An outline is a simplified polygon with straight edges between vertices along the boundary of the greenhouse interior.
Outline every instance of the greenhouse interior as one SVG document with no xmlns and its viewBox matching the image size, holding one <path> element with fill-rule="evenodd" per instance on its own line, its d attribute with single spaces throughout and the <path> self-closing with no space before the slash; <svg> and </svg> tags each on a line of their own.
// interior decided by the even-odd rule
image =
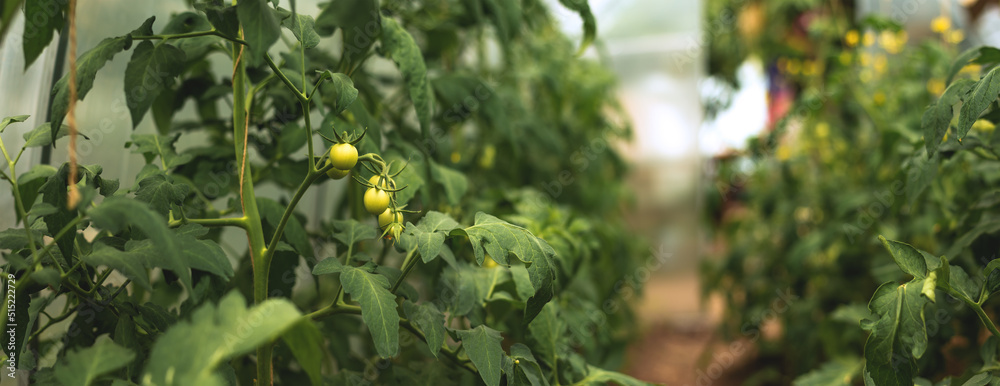
<svg viewBox="0 0 1000 386">
<path fill-rule="evenodd" d="M 1 0 L 0 19 L 0 274 L 6 298 L 0 385 L 195 385 L 510 385 L 803 385 L 1000 386 L 1000 255 L 1000 0 Z"/>
</svg>

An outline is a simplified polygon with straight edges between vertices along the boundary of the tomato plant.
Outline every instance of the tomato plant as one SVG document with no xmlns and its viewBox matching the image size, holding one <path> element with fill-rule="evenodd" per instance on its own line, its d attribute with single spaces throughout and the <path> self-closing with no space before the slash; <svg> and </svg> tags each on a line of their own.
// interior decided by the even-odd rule
<svg viewBox="0 0 1000 386">
<path fill-rule="evenodd" d="M 767 131 L 749 142 L 746 150 L 720 156 L 713 162 L 715 182 L 710 191 L 709 220 L 721 247 L 702 267 L 706 293 L 720 293 L 728 307 L 722 328 L 728 338 L 752 340 L 761 351 L 755 374 L 757 381 L 803 384 L 984 384 L 992 382 L 996 352 L 995 329 L 989 318 L 997 307 L 988 303 L 997 242 L 992 195 L 996 188 L 997 90 L 993 85 L 998 59 L 996 48 L 976 47 L 963 52 L 961 32 L 935 18 L 930 38 L 914 42 L 892 16 L 862 15 L 838 2 L 745 2 L 720 0 L 708 9 L 713 36 L 710 68 L 721 78 L 736 82 L 735 70 L 746 57 L 760 57 L 779 95 L 790 95 L 790 107 L 776 115 Z M 726 29 L 725 19 L 740 21 Z M 768 322 L 779 327 L 768 332 Z"/>
<path fill-rule="evenodd" d="M 629 307 L 618 304 L 622 281 L 639 267 L 642 248 L 619 219 L 625 165 L 613 148 L 580 154 L 590 143 L 628 138 L 629 130 L 615 115 L 614 80 L 604 68 L 575 54 L 595 36 L 594 18 L 585 0 L 561 2 L 584 19 L 584 43 L 574 43 L 558 32 L 546 7 L 541 1 L 418 1 L 333 0 L 312 13 L 297 9 L 295 2 L 206 0 L 162 23 L 152 17 L 84 49 L 73 69 L 52 88 L 51 121 L 25 134 L 25 147 L 51 146 L 63 136 L 74 76 L 77 98 L 83 101 L 106 61 L 131 51 L 125 74 L 125 99 L 133 127 L 150 117 L 155 131 L 133 133 L 127 147 L 146 162 L 132 182 L 108 178 L 100 165 L 37 165 L 18 175 L 19 155 L 0 145 L 8 168 L 0 176 L 9 183 L 17 205 L 9 213 L 21 226 L 0 232 L 0 243 L 14 301 L 4 306 L 17 328 L 4 352 L 12 366 L 38 384 L 267 385 L 376 384 L 643 384 L 616 371 L 635 324 Z M 330 212 L 306 214 L 297 209 L 305 194 L 323 183 L 336 192 Z M 61 15 L 42 27 L 47 32 L 61 30 L 73 16 L 62 1 L 42 10 L 31 0 L 23 6 L 27 21 L 53 8 Z M 24 41 L 27 63 L 49 43 L 36 34 Z M 80 193 L 80 203 L 66 205 L 71 185 Z M 25 121 L 26 116 L 5 118 L 0 129 Z M 179 146 L 179 138 L 200 138 L 196 146 Z M 180 111 L 187 101 L 197 106 L 193 115 Z M 276 195 L 259 194 L 260 187 L 279 191 Z M 235 238 L 245 245 L 232 247 L 224 241 Z"/>
</svg>

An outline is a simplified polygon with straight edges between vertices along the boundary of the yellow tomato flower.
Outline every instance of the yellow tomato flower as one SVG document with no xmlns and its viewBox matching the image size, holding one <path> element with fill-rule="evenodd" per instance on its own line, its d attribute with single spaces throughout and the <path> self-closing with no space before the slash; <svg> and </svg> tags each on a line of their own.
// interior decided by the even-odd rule
<svg viewBox="0 0 1000 386">
<path fill-rule="evenodd" d="M 953 30 L 945 34 L 945 40 L 950 43 L 954 44 L 958 44 L 964 40 L 964 32 L 961 30 Z"/>
<path fill-rule="evenodd" d="M 933 95 L 939 95 L 943 93 L 946 87 L 945 83 L 941 79 L 935 78 L 931 78 L 933 79 L 928 80 L 926 86 L 928 92 Z"/>
<path fill-rule="evenodd" d="M 799 74 L 799 73 L 801 69 L 802 68 L 801 63 L 798 59 L 790 59 L 787 63 L 787 72 L 790 74 L 795 75 Z"/>
<path fill-rule="evenodd" d="M 859 35 L 858 31 L 854 30 L 850 30 L 845 34 L 844 38 L 845 44 L 849 47 L 853 47 L 857 45 L 859 40 Z"/>
<path fill-rule="evenodd" d="M 885 55 L 877 55 L 873 64 L 873 68 L 877 73 L 881 74 L 886 72 L 888 63 Z"/>
<path fill-rule="evenodd" d="M 864 46 L 869 47 L 875 44 L 876 40 L 876 36 L 874 32 L 870 31 L 866 31 L 864 34 L 863 38 L 862 43 Z"/>
<path fill-rule="evenodd" d="M 972 125 L 972 130 L 976 131 L 980 131 L 986 133 L 992 133 L 995 129 L 995 125 L 991 122 L 987 120 L 983 119 L 979 119 Z"/>
<path fill-rule="evenodd" d="M 931 23 L 931 29 L 935 32 L 943 34 L 951 28 L 951 22 L 950 18 L 944 15 L 942 15 L 933 19 Z"/>
<path fill-rule="evenodd" d="M 960 74 L 962 74 L 978 76 L 982 69 L 981 65 L 977 64 L 969 64 L 965 66 L 960 70 Z"/>
<path fill-rule="evenodd" d="M 874 94 L 872 99 L 876 106 L 881 106 L 885 103 L 886 99 L 886 98 L 885 94 L 880 91 Z"/>
<path fill-rule="evenodd" d="M 819 122 L 818 124 L 817 122 L 815 129 L 817 137 L 818 138 L 823 139 L 827 138 L 827 137 L 829 133 L 829 126 L 830 125 L 825 122 Z"/>
<path fill-rule="evenodd" d="M 846 51 L 842 51 L 839 56 L 840 63 L 845 66 L 850 65 L 853 59 L 853 57 L 851 53 Z"/>
</svg>

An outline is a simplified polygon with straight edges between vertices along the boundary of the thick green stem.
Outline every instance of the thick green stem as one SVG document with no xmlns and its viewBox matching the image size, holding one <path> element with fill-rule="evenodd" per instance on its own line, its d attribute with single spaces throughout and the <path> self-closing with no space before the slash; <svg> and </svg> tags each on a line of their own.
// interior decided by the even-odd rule
<svg viewBox="0 0 1000 386">
<path fill-rule="evenodd" d="M 234 142 L 236 157 L 236 162 L 240 169 L 240 199 L 244 217 L 247 221 L 245 229 L 248 237 L 250 258 L 253 266 L 254 302 L 260 304 L 268 298 L 268 279 L 269 263 L 260 215 L 257 206 L 250 166 L 246 159 L 247 152 L 248 108 L 246 87 L 247 79 L 243 57 L 244 51 L 242 46 L 232 44 L 232 56 L 234 60 L 233 83 L 233 108 Z M 257 377 L 258 385 L 272 385 L 272 372 L 271 363 L 272 347 L 269 342 L 257 348 Z"/>
<path fill-rule="evenodd" d="M 294 210 L 297 204 L 313 182 L 326 173 L 320 172 L 316 172 L 310 171 L 297 189 L 282 216 L 276 228 L 271 240 L 266 249 L 265 256 L 269 262 L 276 250 L 277 244 L 281 237 L 289 219 L 294 214 Z"/>
<path fill-rule="evenodd" d="M 401 285 L 405 278 L 416 264 L 417 260 L 417 255 L 415 247 L 407 254 L 402 264 L 401 269 L 402 273 L 392 286 L 391 291 L 393 294 L 397 291 L 399 286 Z"/>
<path fill-rule="evenodd" d="M 301 103 L 308 103 L 308 97 L 293 84 L 289 79 L 280 69 L 274 62 L 266 53 L 264 57 L 267 63 L 274 73 L 293 93 L 300 102 Z"/>
<path fill-rule="evenodd" d="M 193 219 L 183 218 L 169 221 L 168 225 L 172 228 L 187 224 L 199 224 L 206 227 L 215 227 L 232 226 L 246 229 L 249 222 L 247 217 L 239 217 L 235 218 L 225 218 L 203 219 Z"/>
</svg>

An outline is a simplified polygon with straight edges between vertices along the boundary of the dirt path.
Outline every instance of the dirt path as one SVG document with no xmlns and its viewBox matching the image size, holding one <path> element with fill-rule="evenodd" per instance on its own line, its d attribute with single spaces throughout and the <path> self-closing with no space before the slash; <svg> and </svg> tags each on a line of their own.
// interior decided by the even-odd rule
<svg viewBox="0 0 1000 386">
<path fill-rule="evenodd" d="M 722 304 L 718 301 L 711 301 L 702 308 L 697 274 L 690 272 L 680 276 L 676 275 L 656 278 L 647 283 L 643 299 L 637 306 L 643 336 L 629 349 L 625 373 L 641 380 L 669 385 L 688 386 L 717 386 L 740 385 L 742 371 L 749 363 L 753 356 L 753 352 L 744 352 L 729 359 L 728 345 L 715 337 L 715 327 L 722 313 Z"/>
</svg>

